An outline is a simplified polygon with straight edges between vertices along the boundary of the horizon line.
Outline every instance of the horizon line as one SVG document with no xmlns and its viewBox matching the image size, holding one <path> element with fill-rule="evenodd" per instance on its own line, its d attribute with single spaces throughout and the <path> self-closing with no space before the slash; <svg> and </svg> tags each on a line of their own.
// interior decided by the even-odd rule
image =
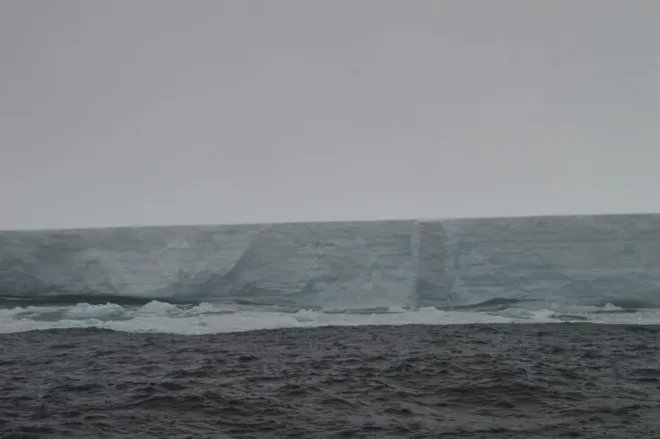
<svg viewBox="0 0 660 439">
<path fill-rule="evenodd" d="M 557 218 L 578 217 L 605 217 L 628 216 L 658 216 L 660 212 L 621 212 L 619 213 L 587 213 L 559 214 L 523 214 L 504 216 L 483 216 L 477 215 L 473 216 L 441 217 L 395 217 L 375 219 L 316 220 L 300 220 L 256 221 L 217 223 L 178 223 L 135 225 L 116 225 L 92 226 L 41 228 L 13 229 L 0 229 L 0 233 L 54 232 L 62 232 L 92 230 L 151 228 L 201 227 L 220 227 L 261 226 L 280 225 L 344 223 L 364 223 L 368 222 L 375 223 L 398 222 L 427 222 L 485 220 L 523 219 Z"/>
</svg>

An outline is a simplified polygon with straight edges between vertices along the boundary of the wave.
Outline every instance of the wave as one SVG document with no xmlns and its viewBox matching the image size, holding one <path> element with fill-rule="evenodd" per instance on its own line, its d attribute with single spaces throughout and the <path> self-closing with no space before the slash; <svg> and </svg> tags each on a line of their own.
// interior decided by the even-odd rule
<svg viewBox="0 0 660 439">
<path fill-rule="evenodd" d="M 602 307 L 609 303 L 628 309 L 660 307 L 660 215 L 617 215 L 605 216 L 543 217 L 452 220 L 440 221 L 400 221 L 221 226 L 184 226 L 12 232 L 0 233 L 0 307 L 10 308 L 21 302 L 33 306 L 113 303 L 122 306 L 142 306 L 155 301 L 191 306 L 206 302 L 295 309 L 358 310 L 399 308 L 403 309 L 482 310 L 504 309 L 524 303 L 524 309 L 554 303 Z"/>
<path fill-rule="evenodd" d="M 0 296 L 0 308 L 25 307 L 57 306 L 74 305 L 82 303 L 93 305 L 102 305 L 108 303 L 117 304 L 123 306 L 142 306 L 154 301 L 163 302 L 167 302 L 176 305 L 199 305 L 202 301 L 188 300 L 179 300 L 168 298 L 112 295 L 100 294 L 54 294 L 42 296 Z"/>
<path fill-rule="evenodd" d="M 482 311 L 487 311 L 507 309 L 514 307 L 525 308 L 552 307 L 563 304 L 567 304 L 576 306 L 581 305 L 584 307 L 592 309 L 602 309 L 602 312 L 611 312 L 613 310 L 625 312 L 643 309 L 656 309 L 660 308 L 659 304 L 657 300 L 638 300 L 627 298 L 619 298 L 615 297 L 610 299 L 585 300 L 575 301 L 581 303 L 573 303 L 566 301 L 557 301 L 557 302 L 539 299 L 525 299 L 497 298 L 491 299 L 475 304 L 451 307 L 446 309 L 459 310 Z M 595 310 L 592 312 L 601 312 Z"/>
<path fill-rule="evenodd" d="M 0 310 L 0 333 L 71 328 L 95 328 L 129 332 L 144 332 L 186 334 L 190 335 L 225 332 L 234 332 L 283 328 L 303 328 L 323 326 L 344 326 L 377 325 L 385 326 L 419 324 L 428 325 L 540 323 L 580 323 L 585 322 L 611 324 L 660 324 L 660 310 L 624 310 L 610 304 L 602 308 L 589 307 L 543 308 L 531 309 L 513 305 L 495 310 L 441 310 L 431 307 L 405 309 L 396 307 L 366 310 L 310 309 L 285 309 L 277 307 L 262 307 L 232 306 L 204 303 L 193 306 L 154 301 L 140 306 L 132 306 L 109 303 L 94 305 L 88 303 L 54 306 L 26 306 Z"/>
</svg>

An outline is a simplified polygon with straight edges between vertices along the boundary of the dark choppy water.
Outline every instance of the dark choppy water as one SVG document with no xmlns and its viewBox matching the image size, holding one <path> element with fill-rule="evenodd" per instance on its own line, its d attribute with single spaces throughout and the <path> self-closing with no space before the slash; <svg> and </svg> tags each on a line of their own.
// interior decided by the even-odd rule
<svg viewBox="0 0 660 439">
<path fill-rule="evenodd" d="M 276 330 L 197 336 L 134 334 L 91 329 L 41 331 L 0 335 L 0 438 L 417 438 L 436 437 L 469 438 L 660 438 L 660 327 L 558 324 L 530 325 L 356 327 Z"/>
</svg>

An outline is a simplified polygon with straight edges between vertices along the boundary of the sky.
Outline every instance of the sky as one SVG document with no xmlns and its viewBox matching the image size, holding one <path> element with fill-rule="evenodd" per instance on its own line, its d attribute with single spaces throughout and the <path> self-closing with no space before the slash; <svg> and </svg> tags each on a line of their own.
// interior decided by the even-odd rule
<svg viewBox="0 0 660 439">
<path fill-rule="evenodd" d="M 57 0 L 3 0 L 0 4 L 0 229 L 62 228 L 131 225 L 470 217 L 551 214 L 660 212 L 660 29 L 658 0 L 397 0 Z"/>
</svg>

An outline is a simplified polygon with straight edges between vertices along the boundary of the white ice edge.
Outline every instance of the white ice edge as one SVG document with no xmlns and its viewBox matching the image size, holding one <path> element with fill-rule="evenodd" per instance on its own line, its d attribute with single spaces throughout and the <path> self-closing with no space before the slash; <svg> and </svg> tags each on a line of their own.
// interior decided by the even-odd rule
<svg viewBox="0 0 660 439">
<path fill-rule="evenodd" d="M 127 332 L 140 332 L 182 334 L 209 334 L 285 328 L 302 328 L 332 326 L 391 325 L 421 324 L 432 325 L 449 325 L 495 323 L 509 324 L 524 323 L 584 322 L 606 324 L 660 324 L 660 309 L 646 309 L 633 313 L 621 313 L 619 309 L 610 304 L 602 308 L 590 307 L 577 307 L 573 310 L 565 309 L 560 311 L 577 317 L 573 320 L 556 318 L 557 309 L 542 309 L 534 310 L 512 307 L 495 313 L 463 311 L 443 311 L 431 307 L 414 310 L 406 310 L 394 307 L 387 313 L 361 314 L 339 313 L 327 313 L 311 310 L 301 310 L 295 313 L 242 309 L 203 303 L 187 310 L 169 303 L 153 301 L 139 308 L 133 309 L 110 303 L 103 305 L 78 304 L 71 306 L 58 306 L 0 309 L 0 333 L 10 333 L 34 330 L 95 327 Z"/>
</svg>

